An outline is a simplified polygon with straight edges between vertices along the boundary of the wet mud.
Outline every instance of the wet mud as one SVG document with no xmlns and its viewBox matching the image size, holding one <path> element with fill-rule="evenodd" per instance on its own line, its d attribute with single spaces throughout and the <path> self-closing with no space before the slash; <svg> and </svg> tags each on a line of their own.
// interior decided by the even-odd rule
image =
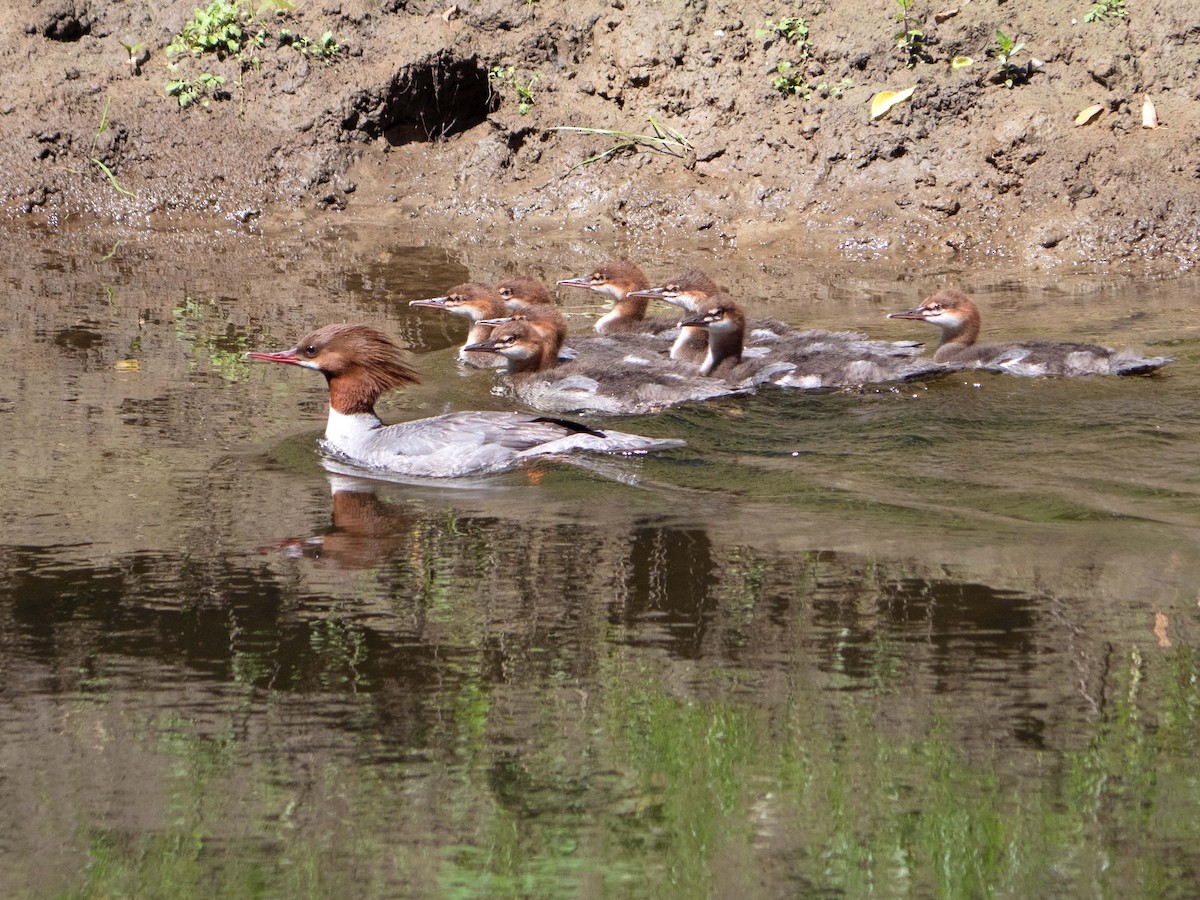
<svg viewBox="0 0 1200 900">
<path fill-rule="evenodd" d="M 6 83 L 0 146 L 0 220 L 60 223 L 73 217 L 147 228 L 168 222 L 203 233 L 214 226 L 250 229 L 303 214 L 429 224 L 462 241 L 502 243 L 564 230 L 604 238 L 638 236 L 699 239 L 724 246 L 786 241 L 800 250 L 1003 259 L 1026 266 L 1142 260 L 1187 268 L 1200 241 L 1200 148 L 1195 141 L 1200 34 L 1193 5 L 1152 1 L 1088 22 L 1089 4 L 913 3 L 908 27 L 922 32 L 921 52 L 912 58 L 901 45 L 895 4 L 863 0 L 797 9 L 808 31 L 786 28 L 775 7 L 714 2 L 425 2 L 349 0 L 277 12 L 265 4 L 244 29 L 262 43 L 234 54 L 167 54 L 167 47 L 195 14 L 195 0 L 103 4 L 77 0 L 46 0 L 0 9 Z M 184 109 L 167 92 L 168 82 L 198 83 L 205 75 L 225 80 Z M 912 97 L 873 121 L 869 101 L 878 91 L 912 88 Z M 997 31 L 1024 45 L 1002 68 Z M 1081 126 L 1076 114 L 1091 105 L 1101 111 Z M 1147 101 L 1161 127 L 1143 128 Z"/>
</svg>

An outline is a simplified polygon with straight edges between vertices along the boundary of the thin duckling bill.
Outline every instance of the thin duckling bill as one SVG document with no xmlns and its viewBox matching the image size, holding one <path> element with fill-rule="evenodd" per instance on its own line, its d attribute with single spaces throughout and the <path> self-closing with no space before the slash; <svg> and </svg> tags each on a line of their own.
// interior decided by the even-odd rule
<svg viewBox="0 0 1200 900">
<path fill-rule="evenodd" d="M 618 260 L 603 263 L 587 275 L 558 281 L 559 286 L 585 289 L 609 299 L 613 304 L 613 310 L 602 317 L 594 324 L 594 330 L 599 334 L 645 333 L 658 334 L 675 327 L 676 323 L 667 319 L 647 318 L 648 299 L 637 294 L 651 286 L 643 270 L 628 260 Z"/>
<path fill-rule="evenodd" d="M 489 354 L 474 354 L 466 350 L 466 346 L 484 339 L 491 333 L 491 326 L 483 325 L 482 321 L 507 314 L 508 309 L 502 296 L 494 286 L 474 282 L 457 285 L 442 296 L 410 301 L 409 307 L 434 309 L 456 316 L 467 318 L 471 323 L 464 345 L 460 348 L 459 357 L 465 364 L 480 368 L 495 368 L 498 364 L 496 358 Z"/>
</svg>

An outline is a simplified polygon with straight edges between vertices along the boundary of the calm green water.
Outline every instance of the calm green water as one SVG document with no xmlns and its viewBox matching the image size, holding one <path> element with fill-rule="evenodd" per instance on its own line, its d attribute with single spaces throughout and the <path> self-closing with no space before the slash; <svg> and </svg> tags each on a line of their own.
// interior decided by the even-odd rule
<svg viewBox="0 0 1200 900">
<path fill-rule="evenodd" d="M 1200 476 L 1200 338 L 1193 277 L 961 270 L 952 258 L 902 270 L 887 261 L 801 260 L 782 251 L 590 245 L 584 236 L 508 249 L 424 247 L 419 234 L 345 227 L 322 234 L 192 236 L 17 232 L 1 248 L 5 296 L 0 572 L 0 897 L 388 897 L 1193 896 L 1200 879 Z M 463 327 L 405 305 L 461 281 L 528 271 L 550 280 L 580 273 L 614 250 L 641 258 L 653 278 L 693 265 L 709 269 L 761 314 L 895 337 L 932 336 L 883 317 L 946 283 L 968 289 L 991 314 L 985 326 L 994 337 L 1049 336 L 1142 346 L 1180 358 L 1161 378 L 1034 382 L 981 376 L 865 393 L 769 392 L 620 422 L 631 431 L 686 438 L 686 450 L 583 468 L 551 464 L 456 486 L 375 483 L 329 475 L 315 460 L 327 395 L 312 373 L 241 363 L 246 348 L 281 348 L 324 321 L 365 320 L 410 342 L 428 381 L 380 410 L 391 421 L 460 408 L 506 408 L 488 373 L 460 373 L 452 359 Z M 563 295 L 586 328 L 584 300 Z"/>
</svg>

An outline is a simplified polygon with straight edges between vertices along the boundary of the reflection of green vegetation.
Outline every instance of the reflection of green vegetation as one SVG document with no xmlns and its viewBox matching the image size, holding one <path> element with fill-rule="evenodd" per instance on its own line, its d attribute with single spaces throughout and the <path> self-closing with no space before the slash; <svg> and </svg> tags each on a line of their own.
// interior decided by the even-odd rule
<svg viewBox="0 0 1200 900">
<path fill-rule="evenodd" d="M 74 806 L 88 857 L 69 896 L 332 896 L 352 885 L 356 896 L 502 897 L 816 895 L 994 896 L 1169 895 L 1194 861 L 1199 828 L 1200 652 L 1192 649 L 1124 649 L 1093 668 L 1095 702 L 1061 728 L 1055 718 L 1037 748 L 1005 734 L 994 749 L 979 724 L 992 719 L 953 691 L 925 686 L 935 698 L 908 696 L 919 659 L 907 654 L 906 635 L 879 615 L 879 591 L 908 571 L 902 566 L 739 548 L 722 555 L 705 639 L 729 649 L 728 657 L 682 659 L 645 645 L 601 604 L 582 604 L 570 615 L 592 617 L 563 640 L 563 621 L 512 621 L 510 587 L 497 581 L 511 533 L 433 512 L 376 582 L 397 618 L 428 631 L 394 641 L 343 605 L 305 610 L 300 623 L 247 618 L 232 645 L 224 694 L 193 720 L 169 713 L 142 725 L 120 721 L 122 688 L 100 662 L 85 674 L 105 701 L 74 706 L 72 738 L 110 759 L 124 743 L 149 766 L 138 815 L 98 828 L 89 804 Z M 870 623 L 866 641 L 828 619 L 839 602 Z M 825 616 L 819 655 L 808 634 L 816 616 Z M 397 667 L 393 657 L 411 651 L 420 656 Z"/>
<path fill-rule="evenodd" d="M 309 639 L 315 655 L 326 663 L 320 675 L 323 686 L 330 688 L 345 685 L 357 691 L 367 687 L 366 677 L 361 670 L 367 658 L 367 650 L 363 630 L 331 614 L 310 624 Z"/>
<path fill-rule="evenodd" d="M 914 896 L 1036 896 L 1073 894 L 1096 882 L 1115 895 L 1169 893 L 1179 874 L 1168 847 L 1192 846 L 1200 833 L 1200 800 L 1190 786 L 1200 774 L 1192 749 L 1200 735 L 1196 653 L 1185 651 L 1145 660 L 1131 654 L 1107 687 L 1116 698 L 1085 749 L 1065 755 L 1066 779 L 1054 778 L 1052 756 L 1028 758 L 1041 771 L 1033 782 L 999 752 L 963 750 L 946 715 L 920 734 L 894 734 L 852 695 L 830 707 L 797 685 L 781 705 L 748 695 L 704 700 L 664 687 L 665 669 L 626 650 L 604 668 L 588 711 L 542 702 L 551 716 L 537 744 L 500 750 L 489 733 L 506 718 L 476 677 L 447 686 L 452 714 L 425 738 L 456 749 L 442 763 L 305 766 L 303 795 L 281 786 L 293 778 L 287 756 L 245 764 L 261 752 L 232 730 L 246 713 L 231 710 L 228 730 L 201 737 L 187 720 L 166 721 L 158 750 L 168 767 L 169 797 L 162 828 L 139 836 L 92 832 L 86 880 L 73 896 L 271 895 L 330 891 L 352 879 L 359 896 L 384 896 L 399 889 L 457 897 L 578 896 L 586 883 L 601 895 L 702 896 L 754 895 L 761 874 L 851 897 L 894 890 Z M 426 857 L 431 836 L 442 847 L 440 863 Z M 330 800 L 338 806 L 336 817 L 323 813 Z"/>
<path fill-rule="evenodd" d="M 248 366 L 243 356 L 251 348 L 248 336 L 227 319 L 226 314 L 215 300 L 195 298 L 188 295 L 181 304 L 173 308 L 172 313 L 175 320 L 177 337 L 199 350 L 208 358 L 209 366 L 228 381 L 244 380 L 248 372 Z"/>
<path fill-rule="evenodd" d="M 748 779 L 755 756 L 762 751 L 762 732 L 755 712 L 732 705 L 682 702 L 651 686 L 656 679 L 644 680 L 647 673 L 625 672 L 618 679 L 630 689 L 613 691 L 608 728 L 615 739 L 617 770 L 629 773 L 630 784 L 621 819 L 613 824 L 621 840 L 648 870 L 640 876 L 650 887 L 648 896 L 725 896 L 741 877 L 747 890 L 754 884 L 749 815 L 753 794 Z M 730 866 L 726 877 L 717 883 L 712 863 L 718 858 Z"/>
</svg>

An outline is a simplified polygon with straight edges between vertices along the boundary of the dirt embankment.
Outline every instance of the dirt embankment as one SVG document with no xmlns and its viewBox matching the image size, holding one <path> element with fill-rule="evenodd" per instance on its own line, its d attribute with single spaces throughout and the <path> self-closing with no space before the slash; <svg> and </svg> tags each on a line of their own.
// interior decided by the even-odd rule
<svg viewBox="0 0 1200 900">
<path fill-rule="evenodd" d="M 4 43 L 0 204 L 8 221 L 85 213 L 136 225 L 197 213 L 249 224 L 273 215 L 277 204 L 437 221 L 466 236 L 503 238 L 522 228 L 627 229 L 687 228 L 727 241 L 768 235 L 862 251 L 1003 253 L 1028 263 L 1149 258 L 1190 263 L 1200 243 L 1200 3 L 1171 0 L 1104 4 L 1111 14 L 1088 22 L 1089 0 L 1044 3 L 986 0 L 912 0 L 909 29 L 922 31 L 923 46 L 908 67 L 895 0 L 845 0 L 831 4 L 745 5 L 716 0 L 452 0 L 310 0 L 283 14 L 268 0 L 244 29 L 263 38 L 239 54 L 168 55 L 165 48 L 195 15 L 196 2 L 37 0 L 29 7 L 0 9 Z M 185 109 L 165 93 L 169 80 L 202 86 L 206 76 L 225 78 Z M 912 97 L 872 122 L 869 101 L 877 91 L 912 88 Z M 1024 44 L 1001 82 L 997 30 Z M 1076 126 L 1076 114 L 1093 103 L 1103 109 L 1089 124 Z M 1161 128 L 1142 127 L 1146 100 L 1154 105 Z M 621 132 L 625 137 L 555 130 L 560 126 Z"/>
</svg>

